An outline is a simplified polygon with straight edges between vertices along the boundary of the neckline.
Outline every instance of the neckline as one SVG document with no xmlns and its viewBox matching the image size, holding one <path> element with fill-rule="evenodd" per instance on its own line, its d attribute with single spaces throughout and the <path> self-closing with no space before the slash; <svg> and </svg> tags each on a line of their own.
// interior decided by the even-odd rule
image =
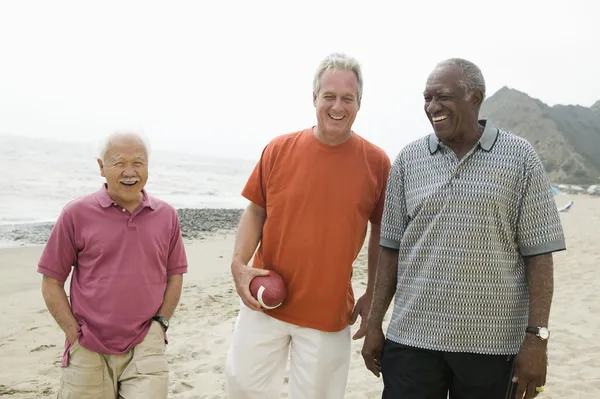
<svg viewBox="0 0 600 399">
<path fill-rule="evenodd" d="M 317 138 L 314 131 L 316 126 L 314 125 L 304 132 L 309 136 L 310 140 L 314 142 L 320 149 L 330 152 L 338 152 L 343 150 L 353 145 L 357 138 L 357 134 L 352 130 L 352 134 L 350 138 L 344 142 L 340 144 L 336 145 L 329 145 L 323 142 Z"/>
</svg>

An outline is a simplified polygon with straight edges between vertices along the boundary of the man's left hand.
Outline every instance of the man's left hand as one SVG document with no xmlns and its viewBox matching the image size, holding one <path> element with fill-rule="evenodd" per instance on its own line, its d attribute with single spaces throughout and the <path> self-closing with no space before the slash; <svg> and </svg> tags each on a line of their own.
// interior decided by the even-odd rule
<svg viewBox="0 0 600 399">
<path fill-rule="evenodd" d="M 365 294 L 360 297 L 356 303 L 350 319 L 350 325 L 353 325 L 356 321 L 359 315 L 361 316 L 361 322 L 359 330 L 355 334 L 352 339 L 356 340 L 365 337 L 367 322 L 367 318 L 371 303 L 371 295 Z"/>
<path fill-rule="evenodd" d="M 535 388 L 542 387 L 546 384 L 547 364 L 547 345 L 536 337 L 528 334 L 515 360 L 515 370 L 513 378 L 514 382 L 518 381 L 518 387 L 516 395 L 516 399 L 533 399 L 540 393 Z"/>
</svg>

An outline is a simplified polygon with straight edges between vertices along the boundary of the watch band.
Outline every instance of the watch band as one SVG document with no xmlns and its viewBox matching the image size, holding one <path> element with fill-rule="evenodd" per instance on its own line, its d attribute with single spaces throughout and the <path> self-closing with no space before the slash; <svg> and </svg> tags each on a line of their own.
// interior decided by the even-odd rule
<svg viewBox="0 0 600 399">
<path fill-rule="evenodd" d="M 161 325 L 165 332 L 166 332 L 169 327 L 169 323 L 167 319 L 165 317 L 159 316 L 155 316 L 151 319 L 156 321 Z"/>
<path fill-rule="evenodd" d="M 539 339 L 543 341 L 547 341 L 548 340 L 550 336 L 550 332 L 547 327 L 536 327 L 528 326 L 526 329 L 526 333 L 528 333 L 536 335 Z"/>
</svg>

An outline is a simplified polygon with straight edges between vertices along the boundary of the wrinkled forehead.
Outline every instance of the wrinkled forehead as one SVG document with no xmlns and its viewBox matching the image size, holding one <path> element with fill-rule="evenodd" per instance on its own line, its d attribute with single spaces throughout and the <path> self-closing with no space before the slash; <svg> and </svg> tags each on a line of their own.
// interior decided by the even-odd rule
<svg viewBox="0 0 600 399">
<path fill-rule="evenodd" d="M 325 71 L 320 78 L 320 91 L 324 93 L 326 92 L 344 94 L 357 95 L 358 91 L 358 79 L 356 75 L 352 70 L 342 69 L 336 69 L 332 68 Z"/>
<path fill-rule="evenodd" d="M 460 71 L 457 67 L 451 66 L 439 66 L 431 72 L 426 82 L 425 88 L 425 92 L 431 94 L 451 94 L 462 90 L 460 83 L 462 76 Z"/>
<path fill-rule="evenodd" d="M 106 160 L 135 159 L 146 160 L 148 156 L 147 151 L 144 145 L 141 141 L 133 139 L 118 139 L 110 142 L 106 149 L 105 158 Z"/>
</svg>

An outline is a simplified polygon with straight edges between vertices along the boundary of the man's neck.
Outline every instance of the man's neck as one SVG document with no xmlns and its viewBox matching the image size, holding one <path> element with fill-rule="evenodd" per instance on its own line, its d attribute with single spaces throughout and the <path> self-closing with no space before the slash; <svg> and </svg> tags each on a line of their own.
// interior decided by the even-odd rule
<svg viewBox="0 0 600 399">
<path fill-rule="evenodd" d="M 458 159 L 462 159 L 476 144 L 480 139 L 484 131 L 484 127 L 478 124 L 475 128 L 471 129 L 463 134 L 460 139 L 456 140 L 449 141 L 445 141 L 444 144 L 451 148 L 456 155 Z"/>
<path fill-rule="evenodd" d="M 137 201 L 130 201 L 128 202 L 118 199 L 118 196 L 111 194 L 110 191 L 108 193 L 112 200 L 118 205 L 125 209 L 131 213 L 133 213 L 143 201 L 143 195 L 140 191 Z"/>
<path fill-rule="evenodd" d="M 318 125 L 313 128 L 313 133 L 318 140 L 330 146 L 336 146 L 344 143 L 349 140 L 352 136 L 352 131 L 350 130 L 342 135 L 338 135 L 332 136 L 325 133 L 320 129 Z"/>
</svg>

